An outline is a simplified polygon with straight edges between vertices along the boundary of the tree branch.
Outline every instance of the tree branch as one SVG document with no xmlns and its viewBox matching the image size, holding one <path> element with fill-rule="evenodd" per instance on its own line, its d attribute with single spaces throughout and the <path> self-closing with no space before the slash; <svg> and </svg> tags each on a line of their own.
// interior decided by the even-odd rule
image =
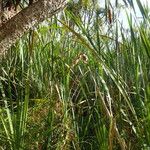
<svg viewBox="0 0 150 150">
<path fill-rule="evenodd" d="M 7 50 L 26 32 L 32 27 L 37 24 L 43 22 L 46 18 L 50 18 L 51 17 L 58 12 L 64 8 L 66 4 L 66 0 L 38 0 L 38 1 L 34 3 L 28 7 L 24 9 L 17 14 L 9 20 L 2 26 L 0 28 L 0 57 L 6 54 Z"/>
</svg>

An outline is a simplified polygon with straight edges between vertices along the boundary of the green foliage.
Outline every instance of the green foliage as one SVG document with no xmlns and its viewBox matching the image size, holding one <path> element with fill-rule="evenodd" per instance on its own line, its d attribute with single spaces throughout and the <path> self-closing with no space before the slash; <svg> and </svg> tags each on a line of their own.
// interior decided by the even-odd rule
<svg viewBox="0 0 150 150">
<path fill-rule="evenodd" d="M 125 32 L 124 28 L 119 26 L 114 19 L 112 23 L 108 22 L 106 17 L 104 20 L 104 14 L 98 13 L 92 2 L 83 1 L 89 7 L 80 7 L 77 14 L 71 9 L 67 9 L 61 14 L 47 21 L 45 25 L 40 25 L 20 39 L 18 42 L 1 61 L 0 70 L 0 149 L 42 149 L 59 150 L 63 149 L 86 150 L 94 149 L 98 150 L 141 149 L 149 149 L 150 145 L 150 130 L 149 126 L 150 120 L 150 73 L 149 69 L 150 63 L 149 54 L 149 21 L 146 14 L 143 15 L 143 22 L 139 25 L 133 26 L 132 19 L 128 14 L 129 31 Z M 137 1 L 142 12 L 148 13 L 141 4 Z"/>
</svg>

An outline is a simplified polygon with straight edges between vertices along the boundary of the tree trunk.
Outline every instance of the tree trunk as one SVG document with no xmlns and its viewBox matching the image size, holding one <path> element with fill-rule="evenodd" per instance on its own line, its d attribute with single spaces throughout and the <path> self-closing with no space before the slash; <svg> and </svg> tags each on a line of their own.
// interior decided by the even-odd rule
<svg viewBox="0 0 150 150">
<path fill-rule="evenodd" d="M 64 8 L 66 4 L 66 0 L 38 0 L 38 1 L 34 3 L 28 7 L 22 10 L 17 14 L 0 27 L 0 57 L 2 57 L 13 44 L 26 32 L 32 27 L 37 24 L 43 21 L 47 18 L 49 18 Z"/>
</svg>

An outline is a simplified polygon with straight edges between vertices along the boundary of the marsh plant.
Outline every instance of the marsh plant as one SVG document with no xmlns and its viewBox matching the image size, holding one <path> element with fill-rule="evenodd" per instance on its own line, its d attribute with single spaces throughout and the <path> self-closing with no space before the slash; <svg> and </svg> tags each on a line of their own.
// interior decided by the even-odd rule
<svg viewBox="0 0 150 150">
<path fill-rule="evenodd" d="M 148 9 L 138 0 L 136 0 L 143 18 L 141 22 L 137 23 L 131 15 L 127 13 L 128 23 L 128 31 L 120 24 L 115 13 L 111 7 L 110 3 L 106 2 L 106 8 L 101 10 L 95 5 L 99 2 L 93 1 L 83 1 L 81 5 L 79 2 L 74 4 L 70 3 L 64 11 L 46 22 L 37 26 L 19 40 L 9 51 L 1 61 L 0 68 L 0 148 L 6 150 L 36 149 L 41 150 L 60 150 L 62 149 L 67 150 L 71 149 L 78 150 L 112 150 L 139 149 L 148 150 L 150 146 L 150 51 L 149 32 L 150 24 L 148 14 Z M 116 9 L 119 9 L 120 5 L 116 3 Z"/>
</svg>

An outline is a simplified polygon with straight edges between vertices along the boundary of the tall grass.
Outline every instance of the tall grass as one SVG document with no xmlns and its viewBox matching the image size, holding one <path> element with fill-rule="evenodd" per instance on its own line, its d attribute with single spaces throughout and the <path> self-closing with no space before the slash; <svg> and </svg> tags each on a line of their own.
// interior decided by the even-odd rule
<svg viewBox="0 0 150 150">
<path fill-rule="evenodd" d="M 77 16 L 70 7 L 61 14 L 47 21 L 48 26 L 40 25 L 22 37 L 1 61 L 0 84 L 0 106 L 0 149 L 58 149 L 71 149 L 80 150 L 97 149 L 102 150 L 123 149 L 149 149 L 150 145 L 150 130 L 149 126 L 150 120 L 150 109 L 149 105 L 150 95 L 150 72 L 149 68 L 150 64 L 149 45 L 149 28 L 143 27 L 149 24 L 148 13 L 138 0 L 137 2 L 143 15 L 143 23 L 134 25 L 129 14 L 128 16 L 129 30 L 126 34 L 124 28 L 119 26 L 118 22 L 108 23 L 104 20 L 104 16 L 98 13 L 92 3 L 84 6 Z M 76 10 L 79 6 L 75 6 Z"/>
</svg>

